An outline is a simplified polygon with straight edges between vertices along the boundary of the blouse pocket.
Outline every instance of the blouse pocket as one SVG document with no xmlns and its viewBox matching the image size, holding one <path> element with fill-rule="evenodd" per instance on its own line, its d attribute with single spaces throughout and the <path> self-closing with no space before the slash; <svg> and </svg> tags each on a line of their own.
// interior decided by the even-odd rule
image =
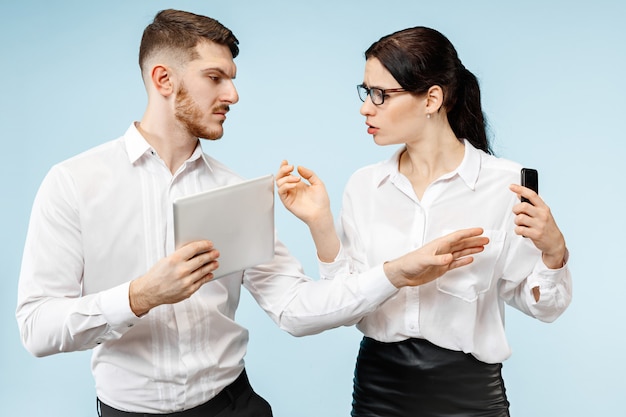
<svg viewBox="0 0 626 417">
<path fill-rule="evenodd" d="M 438 290 L 442 292 L 469 302 L 475 301 L 479 295 L 489 290 L 493 280 L 496 264 L 503 250 L 505 240 L 506 232 L 499 230 L 485 230 L 483 235 L 489 238 L 489 242 L 485 247 L 483 252 L 473 255 L 474 259 L 471 264 L 458 268 L 448 272 L 436 280 Z M 444 235 L 453 231 L 444 231 Z"/>
</svg>

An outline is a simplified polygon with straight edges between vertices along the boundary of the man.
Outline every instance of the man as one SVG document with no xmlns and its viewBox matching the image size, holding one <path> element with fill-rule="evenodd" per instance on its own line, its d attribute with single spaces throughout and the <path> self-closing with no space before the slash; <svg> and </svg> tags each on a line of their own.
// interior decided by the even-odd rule
<svg viewBox="0 0 626 417">
<path fill-rule="evenodd" d="M 177 197 L 241 181 L 240 177 L 202 151 L 198 138 L 220 139 L 229 108 L 239 100 L 234 84 L 238 43 L 232 32 L 213 19 L 182 11 L 164 10 L 145 28 L 138 59 L 149 99 L 142 121 L 133 123 L 123 136 L 54 166 L 46 176 L 34 202 L 21 271 L 16 314 L 24 346 L 36 356 L 91 349 L 100 416 L 168 415 L 185 416 L 271 416 L 271 407 L 250 388 L 243 364 L 249 332 L 234 321 L 242 284 L 280 327 L 299 336 L 354 322 L 395 293 L 398 287 L 422 283 L 472 261 L 467 255 L 479 252 L 487 242 L 479 230 L 459 231 L 364 274 L 327 281 L 313 281 L 303 275 L 300 265 L 278 241 L 273 261 L 208 283 L 219 266 L 219 250 L 209 241 L 198 241 L 174 250 L 171 202 Z"/>
</svg>

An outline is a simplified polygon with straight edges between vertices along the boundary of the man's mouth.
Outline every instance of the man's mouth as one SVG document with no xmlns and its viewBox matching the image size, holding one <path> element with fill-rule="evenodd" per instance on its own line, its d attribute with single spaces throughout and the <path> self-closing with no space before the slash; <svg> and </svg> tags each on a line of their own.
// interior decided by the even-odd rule
<svg viewBox="0 0 626 417">
<path fill-rule="evenodd" d="M 229 106 L 223 106 L 216 108 L 213 110 L 213 114 L 222 116 L 225 120 L 226 118 L 226 114 L 230 111 Z"/>
</svg>

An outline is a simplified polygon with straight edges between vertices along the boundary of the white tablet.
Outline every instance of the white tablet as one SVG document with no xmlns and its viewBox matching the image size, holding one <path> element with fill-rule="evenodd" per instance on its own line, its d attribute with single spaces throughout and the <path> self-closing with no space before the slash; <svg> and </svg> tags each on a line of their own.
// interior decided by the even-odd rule
<svg viewBox="0 0 626 417">
<path fill-rule="evenodd" d="M 216 188 L 200 193 L 176 199 L 173 204 L 175 248 L 177 249 L 189 242 L 206 239 L 212 241 L 216 249 L 220 252 L 219 267 L 214 273 L 214 279 L 269 261 L 274 257 L 274 178 L 272 174 L 226 186 Z"/>
</svg>

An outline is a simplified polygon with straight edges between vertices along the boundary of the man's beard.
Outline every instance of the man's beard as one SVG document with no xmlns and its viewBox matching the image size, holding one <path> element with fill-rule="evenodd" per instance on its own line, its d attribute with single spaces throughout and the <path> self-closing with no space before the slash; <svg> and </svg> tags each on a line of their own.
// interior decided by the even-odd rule
<svg viewBox="0 0 626 417">
<path fill-rule="evenodd" d="M 215 130 L 210 130 L 203 125 L 202 121 L 204 114 L 202 110 L 194 100 L 190 96 L 184 85 L 181 85 L 176 95 L 175 114 L 176 119 L 186 128 L 189 134 L 202 139 L 216 140 L 221 138 L 223 134 L 223 129 Z M 230 109 L 226 104 L 212 109 L 211 112 Z"/>
</svg>

